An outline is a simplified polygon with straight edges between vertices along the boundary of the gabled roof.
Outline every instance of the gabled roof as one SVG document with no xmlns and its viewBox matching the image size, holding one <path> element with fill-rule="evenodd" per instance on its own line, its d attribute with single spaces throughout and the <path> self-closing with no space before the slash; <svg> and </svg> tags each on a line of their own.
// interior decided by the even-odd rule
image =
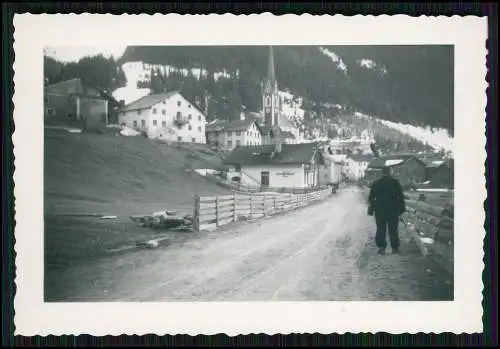
<svg viewBox="0 0 500 349">
<path fill-rule="evenodd" d="M 247 120 L 236 120 L 232 121 L 216 120 L 206 126 L 206 132 L 213 132 L 222 131 L 226 132 L 231 131 L 246 131 L 254 122 L 258 130 L 260 130 L 258 123 L 251 119 Z"/>
<path fill-rule="evenodd" d="M 369 154 L 350 154 L 346 157 L 350 158 L 355 161 L 360 162 L 369 162 L 373 160 L 374 160 L 374 156 Z"/>
<path fill-rule="evenodd" d="M 271 156 L 272 152 L 263 150 L 263 146 L 245 146 L 237 147 L 224 159 L 223 164 L 256 165 L 289 164 L 303 164 L 311 162 L 316 152 L 316 145 L 313 143 L 303 143 L 299 144 L 282 144 L 282 151 Z M 321 163 L 324 163 L 323 158 L 320 152 L 317 152 Z"/>
<path fill-rule="evenodd" d="M 175 95 L 178 94 L 178 91 L 173 91 L 169 92 L 156 94 L 151 94 L 143 97 L 127 105 L 119 111 L 126 111 L 142 109 L 150 108 L 154 105 Z"/>
<path fill-rule="evenodd" d="M 73 95 L 106 99 L 102 96 L 102 92 L 100 89 L 86 85 L 80 78 L 74 78 L 68 80 L 62 81 L 52 84 L 48 85 L 44 87 L 44 93 L 51 94 L 69 95 Z"/>
<path fill-rule="evenodd" d="M 207 124 L 205 128 L 206 132 L 217 131 L 222 131 L 224 127 L 225 121 L 216 119 Z"/>
<path fill-rule="evenodd" d="M 255 121 L 253 120 L 234 120 L 236 121 L 231 121 L 226 123 L 224 127 L 224 131 L 244 131 L 248 129 Z"/>
<path fill-rule="evenodd" d="M 282 137 L 286 138 L 290 138 L 294 139 L 296 138 L 294 134 L 289 131 L 282 131 L 281 133 Z"/>
<path fill-rule="evenodd" d="M 418 161 L 425 165 L 425 163 L 412 154 L 394 154 L 390 155 L 387 155 L 376 158 L 369 163 L 368 168 L 379 169 L 386 167 L 391 167 L 400 165 L 406 162 L 412 158 L 414 158 Z"/>
</svg>

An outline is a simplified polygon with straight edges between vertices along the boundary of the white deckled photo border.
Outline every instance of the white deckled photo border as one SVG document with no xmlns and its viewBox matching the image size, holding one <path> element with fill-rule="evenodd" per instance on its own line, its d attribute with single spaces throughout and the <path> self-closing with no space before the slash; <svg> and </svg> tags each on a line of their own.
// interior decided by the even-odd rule
<svg viewBox="0 0 500 349">
<path fill-rule="evenodd" d="M 386 332 L 391 333 L 443 332 L 462 333 L 482 332 L 482 319 L 484 212 L 483 203 L 486 198 L 485 177 L 485 110 L 487 102 L 486 59 L 487 18 L 467 16 L 410 17 L 406 15 L 356 16 L 266 15 L 127 15 L 75 14 L 41 15 L 23 14 L 14 16 L 14 78 L 15 86 L 14 101 L 15 209 L 16 292 L 14 302 L 16 335 L 100 335 L 187 334 L 191 335 L 224 333 L 230 335 L 257 333 L 275 334 L 304 333 Z M 43 303 L 44 254 L 43 187 L 43 48 L 48 46 L 179 45 L 388 45 L 439 44 L 454 45 L 455 59 L 454 145 L 455 161 L 455 265 L 454 302 L 242 302 L 152 303 Z"/>
</svg>

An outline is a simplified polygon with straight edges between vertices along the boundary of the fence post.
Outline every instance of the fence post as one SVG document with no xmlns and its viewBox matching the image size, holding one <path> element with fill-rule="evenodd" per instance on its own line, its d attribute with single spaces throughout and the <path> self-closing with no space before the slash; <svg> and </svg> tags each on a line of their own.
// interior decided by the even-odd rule
<svg viewBox="0 0 500 349">
<path fill-rule="evenodd" d="M 219 225 L 219 198 L 220 197 L 216 196 L 215 203 L 216 203 L 215 208 L 216 222 L 216 226 L 218 229 Z"/>
<path fill-rule="evenodd" d="M 249 216 L 250 214 L 250 219 L 253 219 L 253 196 L 251 193 L 249 196 L 250 201 L 249 208 L 250 206 L 250 211 Z"/>
<path fill-rule="evenodd" d="M 267 207 L 266 202 L 267 204 L 266 194 L 264 194 L 263 199 L 263 210 L 264 216 L 267 216 Z"/>
<path fill-rule="evenodd" d="M 193 216 L 193 231 L 195 232 L 199 232 L 199 228 L 200 224 L 199 225 L 200 219 L 200 199 L 199 195 L 196 195 L 195 198 Z"/>
<path fill-rule="evenodd" d="M 233 222 L 236 222 L 237 221 L 236 206 L 236 194 L 233 194 Z"/>
<path fill-rule="evenodd" d="M 273 199 L 274 213 L 276 213 L 276 196 L 274 196 Z"/>
</svg>

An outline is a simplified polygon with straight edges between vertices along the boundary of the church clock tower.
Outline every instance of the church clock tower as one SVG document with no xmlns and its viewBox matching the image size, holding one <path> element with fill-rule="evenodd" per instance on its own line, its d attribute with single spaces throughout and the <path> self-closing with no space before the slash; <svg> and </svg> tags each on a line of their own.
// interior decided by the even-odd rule
<svg viewBox="0 0 500 349">
<path fill-rule="evenodd" d="M 271 128 L 278 127 L 279 121 L 279 98 L 278 87 L 277 82 L 275 76 L 274 61 L 273 50 L 272 45 L 269 52 L 268 73 L 267 81 L 264 83 L 263 90 L 263 113 L 266 126 Z"/>
</svg>

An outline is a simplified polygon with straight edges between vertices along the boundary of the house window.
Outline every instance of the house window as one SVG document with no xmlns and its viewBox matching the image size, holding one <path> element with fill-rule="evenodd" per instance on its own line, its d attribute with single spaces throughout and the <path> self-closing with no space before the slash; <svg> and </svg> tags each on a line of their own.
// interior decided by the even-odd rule
<svg viewBox="0 0 500 349">
<path fill-rule="evenodd" d="M 228 147 L 232 147 L 232 141 L 230 140 L 229 139 L 227 143 Z"/>
<path fill-rule="evenodd" d="M 153 108 L 153 114 L 156 114 L 157 113 L 157 109 L 155 108 Z"/>
<path fill-rule="evenodd" d="M 241 170 L 241 165 L 239 164 L 238 163 L 235 167 L 235 171 L 238 172 L 242 171 Z"/>
<path fill-rule="evenodd" d="M 190 113 L 188 116 L 188 120 L 191 120 L 192 119 L 192 115 Z"/>
<path fill-rule="evenodd" d="M 166 103 L 165 99 L 162 103 L 162 104 L 166 104 Z"/>
<path fill-rule="evenodd" d="M 232 136 L 232 131 L 228 131 L 227 134 L 228 132 L 228 136 Z"/>
<path fill-rule="evenodd" d="M 127 114 L 124 112 L 123 111 L 122 116 L 125 116 Z"/>
<path fill-rule="evenodd" d="M 68 113 L 67 116 L 68 118 L 72 118 L 72 114 L 70 113 Z"/>
<path fill-rule="evenodd" d="M 166 115 L 166 110 L 164 109 L 162 109 L 162 115 Z"/>
<path fill-rule="evenodd" d="M 153 120 L 153 125 L 156 126 L 157 126 L 157 120 Z"/>
<path fill-rule="evenodd" d="M 236 131 L 236 136 L 241 136 L 241 131 Z"/>
<path fill-rule="evenodd" d="M 191 108 L 191 104 L 190 105 L 189 103 L 188 108 Z"/>
<path fill-rule="evenodd" d="M 48 108 L 48 110 L 47 111 L 50 116 L 54 116 L 55 114 L 54 110 L 52 108 Z"/>
<path fill-rule="evenodd" d="M 192 138 L 192 142 L 195 143 L 196 143 L 196 138 Z"/>
<path fill-rule="evenodd" d="M 133 126 L 136 127 L 137 127 L 137 122 L 135 119 L 133 122 Z"/>
<path fill-rule="evenodd" d="M 181 112 L 177 112 L 176 114 L 176 118 L 179 119 L 181 119 Z"/>
<path fill-rule="evenodd" d="M 181 105 L 181 101 L 178 101 L 177 104 L 180 108 Z"/>
<path fill-rule="evenodd" d="M 261 185 L 268 186 L 269 186 L 269 171 L 265 171 L 261 172 Z"/>
<path fill-rule="evenodd" d="M 241 145 L 241 144 L 240 140 L 236 140 L 236 145 L 237 147 Z"/>
<path fill-rule="evenodd" d="M 141 126 L 144 126 L 142 127 L 146 126 L 146 122 L 143 118 L 141 121 Z"/>
<path fill-rule="evenodd" d="M 201 115 L 198 115 L 198 120 L 201 121 L 202 119 Z"/>
<path fill-rule="evenodd" d="M 178 142 L 182 142 L 182 137 L 180 136 L 178 136 L 177 139 Z"/>
<path fill-rule="evenodd" d="M 167 122 L 166 121 L 162 121 L 162 127 L 165 128 L 166 128 L 167 124 Z"/>
<path fill-rule="evenodd" d="M 137 115 L 141 115 L 141 110 L 139 110 L 141 109 L 137 110 Z"/>
<path fill-rule="evenodd" d="M 192 126 L 190 125 L 188 125 L 188 130 L 191 131 L 192 130 Z"/>
<path fill-rule="evenodd" d="M 201 126 L 198 126 L 198 132 L 201 132 L 202 130 Z"/>
</svg>

